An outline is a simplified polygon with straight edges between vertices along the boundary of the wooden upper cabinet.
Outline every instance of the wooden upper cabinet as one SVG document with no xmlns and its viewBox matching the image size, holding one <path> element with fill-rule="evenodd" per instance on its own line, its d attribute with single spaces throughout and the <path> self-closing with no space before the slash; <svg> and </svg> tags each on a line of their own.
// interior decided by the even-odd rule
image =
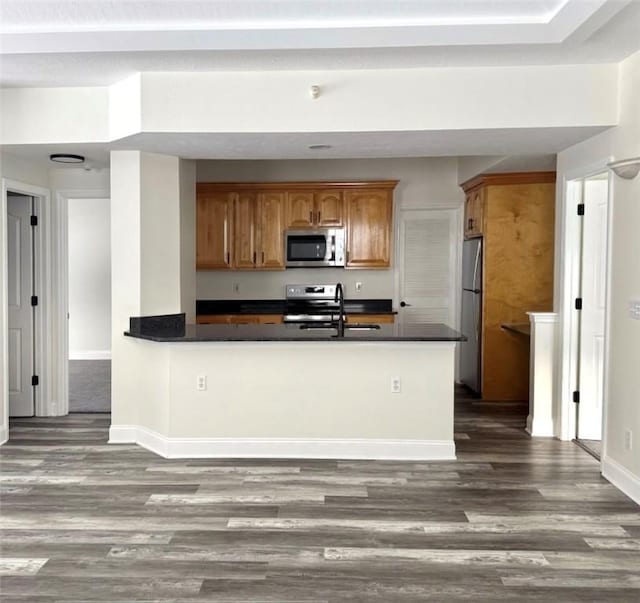
<svg viewBox="0 0 640 603">
<path fill-rule="evenodd" d="M 258 254 L 257 263 L 257 268 L 276 270 L 285 268 L 284 250 L 285 192 L 270 191 L 259 194 L 258 199 L 257 233 L 259 238 L 257 245 Z"/>
<path fill-rule="evenodd" d="M 346 267 L 351 268 L 385 268 L 390 266 L 391 231 L 392 221 L 392 190 L 386 189 L 355 189 L 346 191 L 347 236 L 347 258 Z"/>
<path fill-rule="evenodd" d="M 343 218 L 344 210 L 344 200 L 342 191 L 328 190 L 315 192 L 315 215 L 317 225 L 323 227 L 338 227 L 343 226 L 344 222 Z"/>
<path fill-rule="evenodd" d="M 483 232 L 484 199 L 485 193 L 484 188 L 477 188 L 467 192 L 465 199 L 464 226 L 464 232 L 465 238 L 472 238 L 482 236 Z"/>
<path fill-rule="evenodd" d="M 233 266 L 237 269 L 255 269 L 257 261 L 256 232 L 257 198 L 257 193 L 252 191 L 242 191 L 236 195 L 234 217 L 234 261 Z"/>
<path fill-rule="evenodd" d="M 307 228 L 312 228 L 314 225 L 314 214 L 315 210 L 314 203 L 314 195 L 313 191 L 294 191 L 286 193 L 286 212 L 287 228 L 293 229 L 298 228 L 302 229 Z"/>
<path fill-rule="evenodd" d="M 343 225 L 344 202 L 342 190 L 305 190 L 286 192 L 286 227 L 292 229 L 307 229 L 321 227 L 339 227 Z"/>
<path fill-rule="evenodd" d="M 197 183 L 197 270 L 281 270 L 285 268 L 284 234 L 286 229 L 303 229 L 345 227 L 347 238 L 347 268 L 386 268 L 390 266 L 393 191 L 398 181 L 376 181 L 370 182 Z"/>
<path fill-rule="evenodd" d="M 223 192 L 213 192 L 197 196 L 197 217 L 196 222 L 197 226 L 196 241 L 196 269 L 203 269 L 216 270 L 231 269 L 232 263 L 231 243 L 232 235 L 233 193 Z"/>
</svg>

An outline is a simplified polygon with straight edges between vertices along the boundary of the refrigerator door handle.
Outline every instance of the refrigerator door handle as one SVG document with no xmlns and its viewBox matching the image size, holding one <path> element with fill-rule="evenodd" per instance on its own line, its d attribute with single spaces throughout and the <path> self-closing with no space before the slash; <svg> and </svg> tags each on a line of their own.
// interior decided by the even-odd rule
<svg viewBox="0 0 640 603">
<path fill-rule="evenodd" d="M 474 329 L 475 341 L 477 342 L 479 339 L 479 314 L 476 308 L 474 306 Z"/>
<path fill-rule="evenodd" d="M 473 286 L 476 290 L 477 291 L 478 290 L 477 283 L 477 274 L 480 257 L 481 249 L 481 242 L 479 242 L 477 247 L 474 267 L 473 278 Z"/>
</svg>

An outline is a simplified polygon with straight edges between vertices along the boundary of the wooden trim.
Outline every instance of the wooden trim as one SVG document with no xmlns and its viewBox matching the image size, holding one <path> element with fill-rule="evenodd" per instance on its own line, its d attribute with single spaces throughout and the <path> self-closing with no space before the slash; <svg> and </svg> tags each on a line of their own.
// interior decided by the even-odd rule
<svg viewBox="0 0 640 603">
<path fill-rule="evenodd" d="M 486 174 L 478 175 L 460 185 L 466 193 L 481 186 L 498 185 L 536 184 L 545 183 L 555 183 L 556 179 L 556 172 L 550 171 L 545 172 L 522 172 L 506 173 Z"/>
<path fill-rule="evenodd" d="M 397 180 L 382 180 L 378 181 L 354 181 L 346 182 L 324 181 L 265 182 L 198 182 L 196 185 L 196 192 L 219 191 L 256 190 L 282 190 L 315 189 L 320 188 L 324 189 L 359 188 L 394 189 L 400 181 Z"/>
</svg>

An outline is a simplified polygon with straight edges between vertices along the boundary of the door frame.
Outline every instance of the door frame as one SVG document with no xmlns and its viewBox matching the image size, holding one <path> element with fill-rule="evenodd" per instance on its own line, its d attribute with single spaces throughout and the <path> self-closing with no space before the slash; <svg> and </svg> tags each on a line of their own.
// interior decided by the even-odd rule
<svg viewBox="0 0 640 603">
<path fill-rule="evenodd" d="M 57 240 L 55 253 L 57 269 L 56 280 L 58 287 L 55 293 L 55 309 L 58 324 L 61 325 L 56 343 L 56 355 L 59 360 L 58 371 L 59 380 L 58 389 L 59 410 L 58 414 L 65 415 L 69 413 L 69 330 L 68 326 L 69 298 L 69 261 L 68 238 L 68 208 L 70 199 L 95 199 L 110 198 L 110 192 L 105 189 L 67 189 L 56 191 L 54 202 L 57 228 Z"/>
<path fill-rule="evenodd" d="M 35 339 L 34 347 L 36 370 L 40 380 L 35 390 L 34 403 L 34 412 L 36 416 L 47 416 L 53 414 L 55 403 L 52 409 L 53 353 L 54 334 L 51 326 L 52 306 L 51 254 L 47 253 L 50 239 L 50 221 L 51 216 L 50 193 L 48 189 L 9 179 L 2 177 L 2 192 L 0 198 L 0 215 L 3 267 L 4 280 L 0 302 L 0 311 L 4 334 L 8 332 L 8 260 L 7 195 L 9 191 L 34 198 L 34 211 L 39 221 L 33 233 L 34 265 L 34 280 L 38 301 L 33 324 Z M 3 396 L 6 402 L 2 419 L 0 442 L 5 441 L 8 435 L 9 400 L 8 379 L 8 341 L 6 337 L 2 343 L 4 361 L 0 369 L 4 389 Z"/>
<path fill-rule="evenodd" d="M 574 307 L 574 299 L 579 296 L 581 261 L 581 226 L 576 211 L 577 204 L 583 200 L 584 180 L 603 173 L 608 173 L 608 190 L 606 264 L 605 320 L 604 331 L 605 342 L 604 349 L 602 448 L 601 460 L 605 458 L 607 446 L 606 436 L 609 374 L 611 307 L 611 277 L 612 219 L 615 200 L 615 181 L 607 167 L 610 156 L 566 173 L 557 190 L 564 200 L 561 218 L 558 225 L 556 241 L 560 241 L 556 279 L 558 294 L 557 307 L 560 317 L 556 343 L 558 373 L 556 379 L 556 398 L 560 401 L 556 416 L 556 434 L 559 439 L 569 441 L 576 438 L 576 412 L 572 396 L 577 384 L 577 371 L 579 351 L 578 342 L 579 317 Z"/>
</svg>

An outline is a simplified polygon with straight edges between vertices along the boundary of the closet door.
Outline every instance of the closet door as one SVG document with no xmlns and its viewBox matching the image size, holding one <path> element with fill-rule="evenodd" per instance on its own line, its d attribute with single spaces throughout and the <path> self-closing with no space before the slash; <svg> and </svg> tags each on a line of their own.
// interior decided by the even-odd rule
<svg viewBox="0 0 640 603">
<path fill-rule="evenodd" d="M 460 246 L 459 210 L 415 210 L 401 211 L 399 217 L 398 261 L 399 275 L 397 290 L 399 321 L 404 324 L 443 323 L 454 329 L 458 328 L 459 266 L 458 250 Z"/>
</svg>

